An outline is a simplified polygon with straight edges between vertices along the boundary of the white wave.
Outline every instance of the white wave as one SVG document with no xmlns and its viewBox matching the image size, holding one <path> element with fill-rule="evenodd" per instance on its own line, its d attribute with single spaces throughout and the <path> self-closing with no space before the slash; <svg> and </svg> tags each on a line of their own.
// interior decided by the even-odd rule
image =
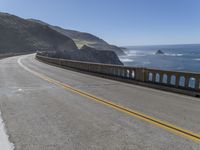
<svg viewBox="0 0 200 150">
<path fill-rule="evenodd" d="M 126 55 L 129 56 L 136 56 L 137 54 L 137 52 L 135 51 L 130 51 L 126 52 Z"/>
<path fill-rule="evenodd" d="M 192 60 L 199 61 L 200 61 L 200 58 L 196 58 Z"/>
<path fill-rule="evenodd" d="M 129 57 L 134 56 L 146 56 L 153 55 L 157 55 L 155 52 L 151 51 L 147 51 L 133 50 L 128 50 L 130 51 L 126 51 L 126 55 Z M 169 56 L 180 57 L 184 55 L 185 54 L 179 53 L 165 53 L 162 55 L 167 56 Z"/>
<path fill-rule="evenodd" d="M 135 56 L 141 56 L 139 57 L 143 56 L 146 56 L 150 54 L 151 53 L 147 53 L 136 51 L 129 51 L 131 52 L 127 52 L 126 54 L 128 57 Z"/>
<path fill-rule="evenodd" d="M 179 57 L 184 55 L 180 53 L 176 54 L 177 53 L 163 53 L 165 54 L 160 54 L 162 57 L 162 55 L 167 56 L 174 56 Z M 154 51 L 153 55 L 157 55 L 159 54 L 156 54 Z"/>
<path fill-rule="evenodd" d="M 128 58 L 121 58 L 119 59 L 123 62 L 133 62 L 133 60 Z"/>
<path fill-rule="evenodd" d="M 147 61 L 148 62 L 143 62 L 144 65 L 151 64 L 151 62 Z"/>
<path fill-rule="evenodd" d="M 184 55 L 182 54 L 176 54 L 170 53 L 166 53 L 163 55 L 170 56 L 176 56 L 179 57 Z"/>
</svg>

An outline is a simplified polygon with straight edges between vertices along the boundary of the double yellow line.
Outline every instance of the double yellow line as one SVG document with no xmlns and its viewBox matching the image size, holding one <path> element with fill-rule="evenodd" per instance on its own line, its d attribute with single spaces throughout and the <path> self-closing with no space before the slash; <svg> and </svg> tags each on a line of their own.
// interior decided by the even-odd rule
<svg viewBox="0 0 200 150">
<path fill-rule="evenodd" d="M 90 100 L 95 101 L 102 104 L 117 110 L 119 111 L 135 117 L 147 122 L 153 124 L 171 132 L 191 140 L 193 141 L 200 142 L 200 135 L 198 134 L 196 134 L 190 131 L 176 126 L 169 123 L 155 118 L 142 113 L 125 107 L 121 105 L 111 102 L 111 101 L 100 98 L 91 94 L 75 88 L 71 86 L 54 79 L 51 78 L 45 75 L 32 70 L 21 63 L 21 58 L 19 58 L 18 61 L 19 65 L 24 68 L 24 69 L 41 78 L 42 79 L 61 87 L 67 90 L 78 94 L 89 99 Z"/>
</svg>

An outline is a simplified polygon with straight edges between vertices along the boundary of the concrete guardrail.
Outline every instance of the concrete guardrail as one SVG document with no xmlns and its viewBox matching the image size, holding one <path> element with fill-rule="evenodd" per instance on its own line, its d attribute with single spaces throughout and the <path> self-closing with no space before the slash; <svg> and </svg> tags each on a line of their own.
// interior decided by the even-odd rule
<svg viewBox="0 0 200 150">
<path fill-rule="evenodd" d="M 0 54 L 0 59 L 6 58 L 14 56 L 24 55 L 33 53 L 35 52 L 24 52 L 22 53 L 10 53 Z"/>
<path fill-rule="evenodd" d="M 130 67 L 115 65 L 103 64 L 86 62 L 70 60 L 53 58 L 52 58 L 40 55 L 42 54 L 38 54 L 37 53 L 36 58 L 42 61 L 60 66 L 67 67 L 79 70 L 97 74 L 106 77 L 117 80 L 124 81 L 129 83 L 133 83 L 146 86 L 155 88 L 168 91 L 184 94 L 193 96 L 200 97 L 200 73 L 185 72 L 171 71 L 153 69 L 141 68 Z"/>
</svg>

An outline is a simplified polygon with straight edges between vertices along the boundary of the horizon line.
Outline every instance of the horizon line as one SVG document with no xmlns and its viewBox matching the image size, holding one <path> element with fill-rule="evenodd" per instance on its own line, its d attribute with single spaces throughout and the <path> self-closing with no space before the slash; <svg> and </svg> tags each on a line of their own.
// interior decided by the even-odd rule
<svg viewBox="0 0 200 150">
<path fill-rule="evenodd" d="M 134 45 L 123 45 L 118 47 L 124 47 L 137 46 L 171 46 L 175 45 L 173 46 L 178 45 L 200 45 L 200 43 L 184 43 L 180 44 L 182 43 L 172 44 L 169 43 L 165 44 L 146 44 L 142 45 L 144 44 L 139 45 L 141 44 L 137 45 L 133 44 Z"/>
</svg>

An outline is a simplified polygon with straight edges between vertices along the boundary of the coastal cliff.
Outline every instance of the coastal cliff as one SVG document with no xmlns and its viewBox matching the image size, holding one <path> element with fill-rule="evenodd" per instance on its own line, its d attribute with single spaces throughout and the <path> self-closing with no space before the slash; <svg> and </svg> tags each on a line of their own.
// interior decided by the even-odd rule
<svg viewBox="0 0 200 150">
<path fill-rule="evenodd" d="M 82 48 L 78 48 L 76 43 L 69 37 L 65 35 L 58 32 L 47 25 L 18 17 L 17 16 L 5 13 L 0 13 L 0 54 L 26 52 L 46 51 L 50 52 L 51 50 L 56 57 L 65 58 L 74 60 L 78 60 L 90 62 L 102 63 L 122 65 L 118 57 L 115 52 L 108 49 L 103 49 L 105 50 L 92 48 L 87 46 L 83 46 Z M 84 43 L 84 41 L 81 42 Z"/>
<path fill-rule="evenodd" d="M 84 45 L 81 49 L 74 51 L 71 50 L 67 51 L 63 51 L 49 52 L 44 55 L 55 58 L 59 58 L 73 60 L 82 61 L 98 63 L 111 64 L 119 65 L 123 65 L 123 64 L 119 59 L 116 54 L 112 51 L 107 50 L 101 51 L 95 49 Z"/>
</svg>

